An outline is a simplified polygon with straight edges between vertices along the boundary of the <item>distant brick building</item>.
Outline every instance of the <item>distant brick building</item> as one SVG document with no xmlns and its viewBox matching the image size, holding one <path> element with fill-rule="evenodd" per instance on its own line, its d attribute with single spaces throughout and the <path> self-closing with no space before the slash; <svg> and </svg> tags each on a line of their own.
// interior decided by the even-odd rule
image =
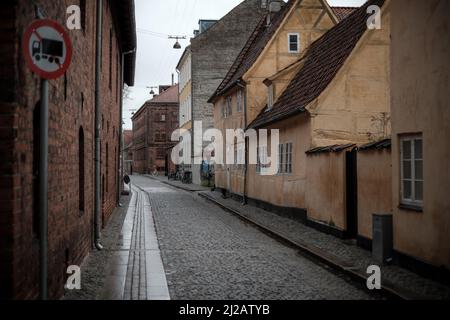
<svg viewBox="0 0 450 320">
<path fill-rule="evenodd" d="M 195 36 L 181 58 L 177 67 L 180 74 L 180 125 L 184 129 L 190 130 L 193 138 L 195 132 L 193 122 L 202 120 L 203 132 L 214 127 L 213 106 L 208 100 L 220 84 L 260 20 L 266 14 L 267 1 L 257 0 L 245 0 L 237 6 L 217 22 L 206 20 L 200 20 L 199 29 L 194 32 Z M 193 170 L 193 183 L 201 184 L 201 165 L 187 166 Z M 194 158 L 200 159 L 201 155 L 193 155 L 191 162 L 194 163 Z"/>
<path fill-rule="evenodd" d="M 80 265 L 92 247 L 94 199 L 94 137 L 96 22 L 96 0 L 78 1 L 15 0 L 3 2 L 0 16 L 0 34 L 3 42 L 0 56 L 3 66 L 0 70 L 0 205 L 0 299 L 33 299 L 39 296 L 39 214 L 38 197 L 40 81 L 25 65 L 21 42 L 25 28 L 40 15 L 66 25 L 68 5 L 80 4 L 82 16 L 82 30 L 68 31 L 73 47 L 72 65 L 64 76 L 49 83 L 49 183 L 48 206 L 49 252 L 48 256 L 49 298 L 58 298 L 63 294 L 67 267 L 71 265 Z M 136 44 L 134 14 L 134 2 L 130 0 L 103 1 L 102 87 L 100 92 L 102 109 L 101 152 L 103 222 L 107 221 L 117 203 L 118 191 L 120 117 L 121 81 L 121 53 L 132 50 Z M 130 53 L 125 60 L 123 80 L 129 85 L 133 85 L 135 56 Z"/>
<path fill-rule="evenodd" d="M 146 174 L 152 173 L 156 170 L 160 173 L 168 173 L 170 159 L 167 156 L 167 149 L 174 144 L 171 140 L 172 133 L 177 129 L 179 124 L 178 117 L 178 85 L 168 87 L 166 86 L 160 86 L 160 94 L 155 96 L 152 100 L 146 102 L 132 118 L 133 124 L 133 170 L 135 173 Z"/>
</svg>

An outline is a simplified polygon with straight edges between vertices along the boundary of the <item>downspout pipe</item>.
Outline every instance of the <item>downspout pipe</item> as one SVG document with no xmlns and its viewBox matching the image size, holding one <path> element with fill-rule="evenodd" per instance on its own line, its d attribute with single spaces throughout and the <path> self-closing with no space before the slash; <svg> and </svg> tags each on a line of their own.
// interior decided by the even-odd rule
<svg viewBox="0 0 450 320">
<path fill-rule="evenodd" d="M 102 52 L 102 42 L 103 8 L 103 0 L 97 0 L 96 25 L 96 41 L 95 90 L 95 160 L 94 158 L 95 165 L 94 172 L 95 178 L 94 213 L 94 245 L 97 250 L 102 250 L 103 248 L 101 241 L 101 161 L 101 117 L 102 113 L 101 98 L 101 74 Z"/>
<path fill-rule="evenodd" d="M 249 148 L 248 144 L 248 138 L 245 138 L 245 155 L 244 173 L 244 177 L 243 196 L 242 205 L 246 205 L 248 204 L 247 193 L 247 182 L 248 164 L 249 160 L 248 153 Z M 243 90 L 244 94 L 244 129 L 245 131 L 248 125 L 247 110 L 247 89 L 245 83 L 244 85 L 241 81 L 237 81 L 237 86 Z"/>
<path fill-rule="evenodd" d="M 121 206 L 120 201 L 120 194 L 122 191 L 123 182 L 124 174 L 124 143 L 123 120 L 123 107 L 124 75 L 124 67 L 125 55 L 132 54 L 136 52 L 136 47 L 133 50 L 126 52 L 121 53 L 121 65 L 120 82 L 121 86 L 120 99 L 120 113 L 119 134 L 120 132 L 119 141 L 119 160 L 120 166 L 117 185 L 118 191 L 118 203 L 119 207 Z"/>
</svg>

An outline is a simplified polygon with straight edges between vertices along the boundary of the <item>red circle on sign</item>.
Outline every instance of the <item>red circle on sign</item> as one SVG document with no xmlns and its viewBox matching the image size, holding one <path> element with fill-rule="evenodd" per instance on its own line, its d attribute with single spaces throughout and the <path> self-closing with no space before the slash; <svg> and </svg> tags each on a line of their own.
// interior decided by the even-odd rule
<svg viewBox="0 0 450 320">
<path fill-rule="evenodd" d="M 26 62 L 28 66 L 31 70 L 42 78 L 50 80 L 51 79 L 55 79 L 60 77 L 66 72 L 70 65 L 72 56 L 72 47 L 70 39 L 67 33 L 61 25 L 55 21 L 48 19 L 41 19 L 33 22 L 29 25 L 25 31 L 22 44 L 24 54 Z M 29 41 L 30 41 L 33 34 L 37 29 L 43 27 L 47 27 L 55 29 L 56 32 L 60 34 L 63 39 L 64 44 L 66 51 L 66 56 L 64 62 L 59 69 L 53 72 L 49 72 L 42 69 L 34 63 L 33 58 L 30 53 Z"/>
</svg>

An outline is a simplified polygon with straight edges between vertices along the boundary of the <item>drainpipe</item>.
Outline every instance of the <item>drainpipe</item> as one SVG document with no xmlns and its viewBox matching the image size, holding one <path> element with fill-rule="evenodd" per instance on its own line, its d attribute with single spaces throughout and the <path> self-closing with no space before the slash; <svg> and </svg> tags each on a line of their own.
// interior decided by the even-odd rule
<svg viewBox="0 0 450 320">
<path fill-rule="evenodd" d="M 97 0 L 96 35 L 96 44 L 95 89 L 95 164 L 95 186 L 94 231 L 94 244 L 96 249 L 100 250 L 104 249 L 100 242 L 101 236 L 101 159 L 101 116 L 102 112 L 101 107 L 101 80 L 102 46 L 102 36 L 103 0 Z"/>
<path fill-rule="evenodd" d="M 119 208 L 122 206 L 120 202 L 120 193 L 122 192 L 122 188 L 124 173 L 124 143 L 123 120 L 123 101 L 124 79 L 124 65 L 125 55 L 131 54 L 136 52 L 136 47 L 132 50 L 127 52 L 121 53 L 121 65 L 120 82 L 121 86 L 120 99 L 120 112 L 119 135 L 120 133 L 119 140 L 119 161 L 120 167 L 117 184 L 117 190 L 118 198 L 117 200 Z"/>
<path fill-rule="evenodd" d="M 243 200 L 242 204 L 246 206 L 248 202 L 247 197 L 247 181 L 248 165 L 248 161 L 249 159 L 247 155 L 248 155 L 248 138 L 245 138 L 245 155 L 246 153 L 244 168 L 244 185 Z M 248 122 L 247 117 L 247 92 L 245 84 L 243 84 L 239 81 L 237 84 L 242 90 L 244 93 L 244 130 L 246 129 L 248 124 L 246 123 Z"/>
</svg>

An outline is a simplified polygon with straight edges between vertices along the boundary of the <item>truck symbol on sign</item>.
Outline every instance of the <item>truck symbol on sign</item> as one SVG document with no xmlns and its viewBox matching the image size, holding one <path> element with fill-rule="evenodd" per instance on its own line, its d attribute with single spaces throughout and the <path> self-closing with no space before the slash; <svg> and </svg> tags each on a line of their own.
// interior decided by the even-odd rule
<svg viewBox="0 0 450 320">
<path fill-rule="evenodd" d="M 33 42 L 32 47 L 32 55 L 38 62 L 42 59 L 48 60 L 49 63 L 53 63 L 60 64 L 60 60 L 63 56 L 63 42 L 61 41 L 54 40 L 42 38 L 39 40 Z"/>
</svg>

